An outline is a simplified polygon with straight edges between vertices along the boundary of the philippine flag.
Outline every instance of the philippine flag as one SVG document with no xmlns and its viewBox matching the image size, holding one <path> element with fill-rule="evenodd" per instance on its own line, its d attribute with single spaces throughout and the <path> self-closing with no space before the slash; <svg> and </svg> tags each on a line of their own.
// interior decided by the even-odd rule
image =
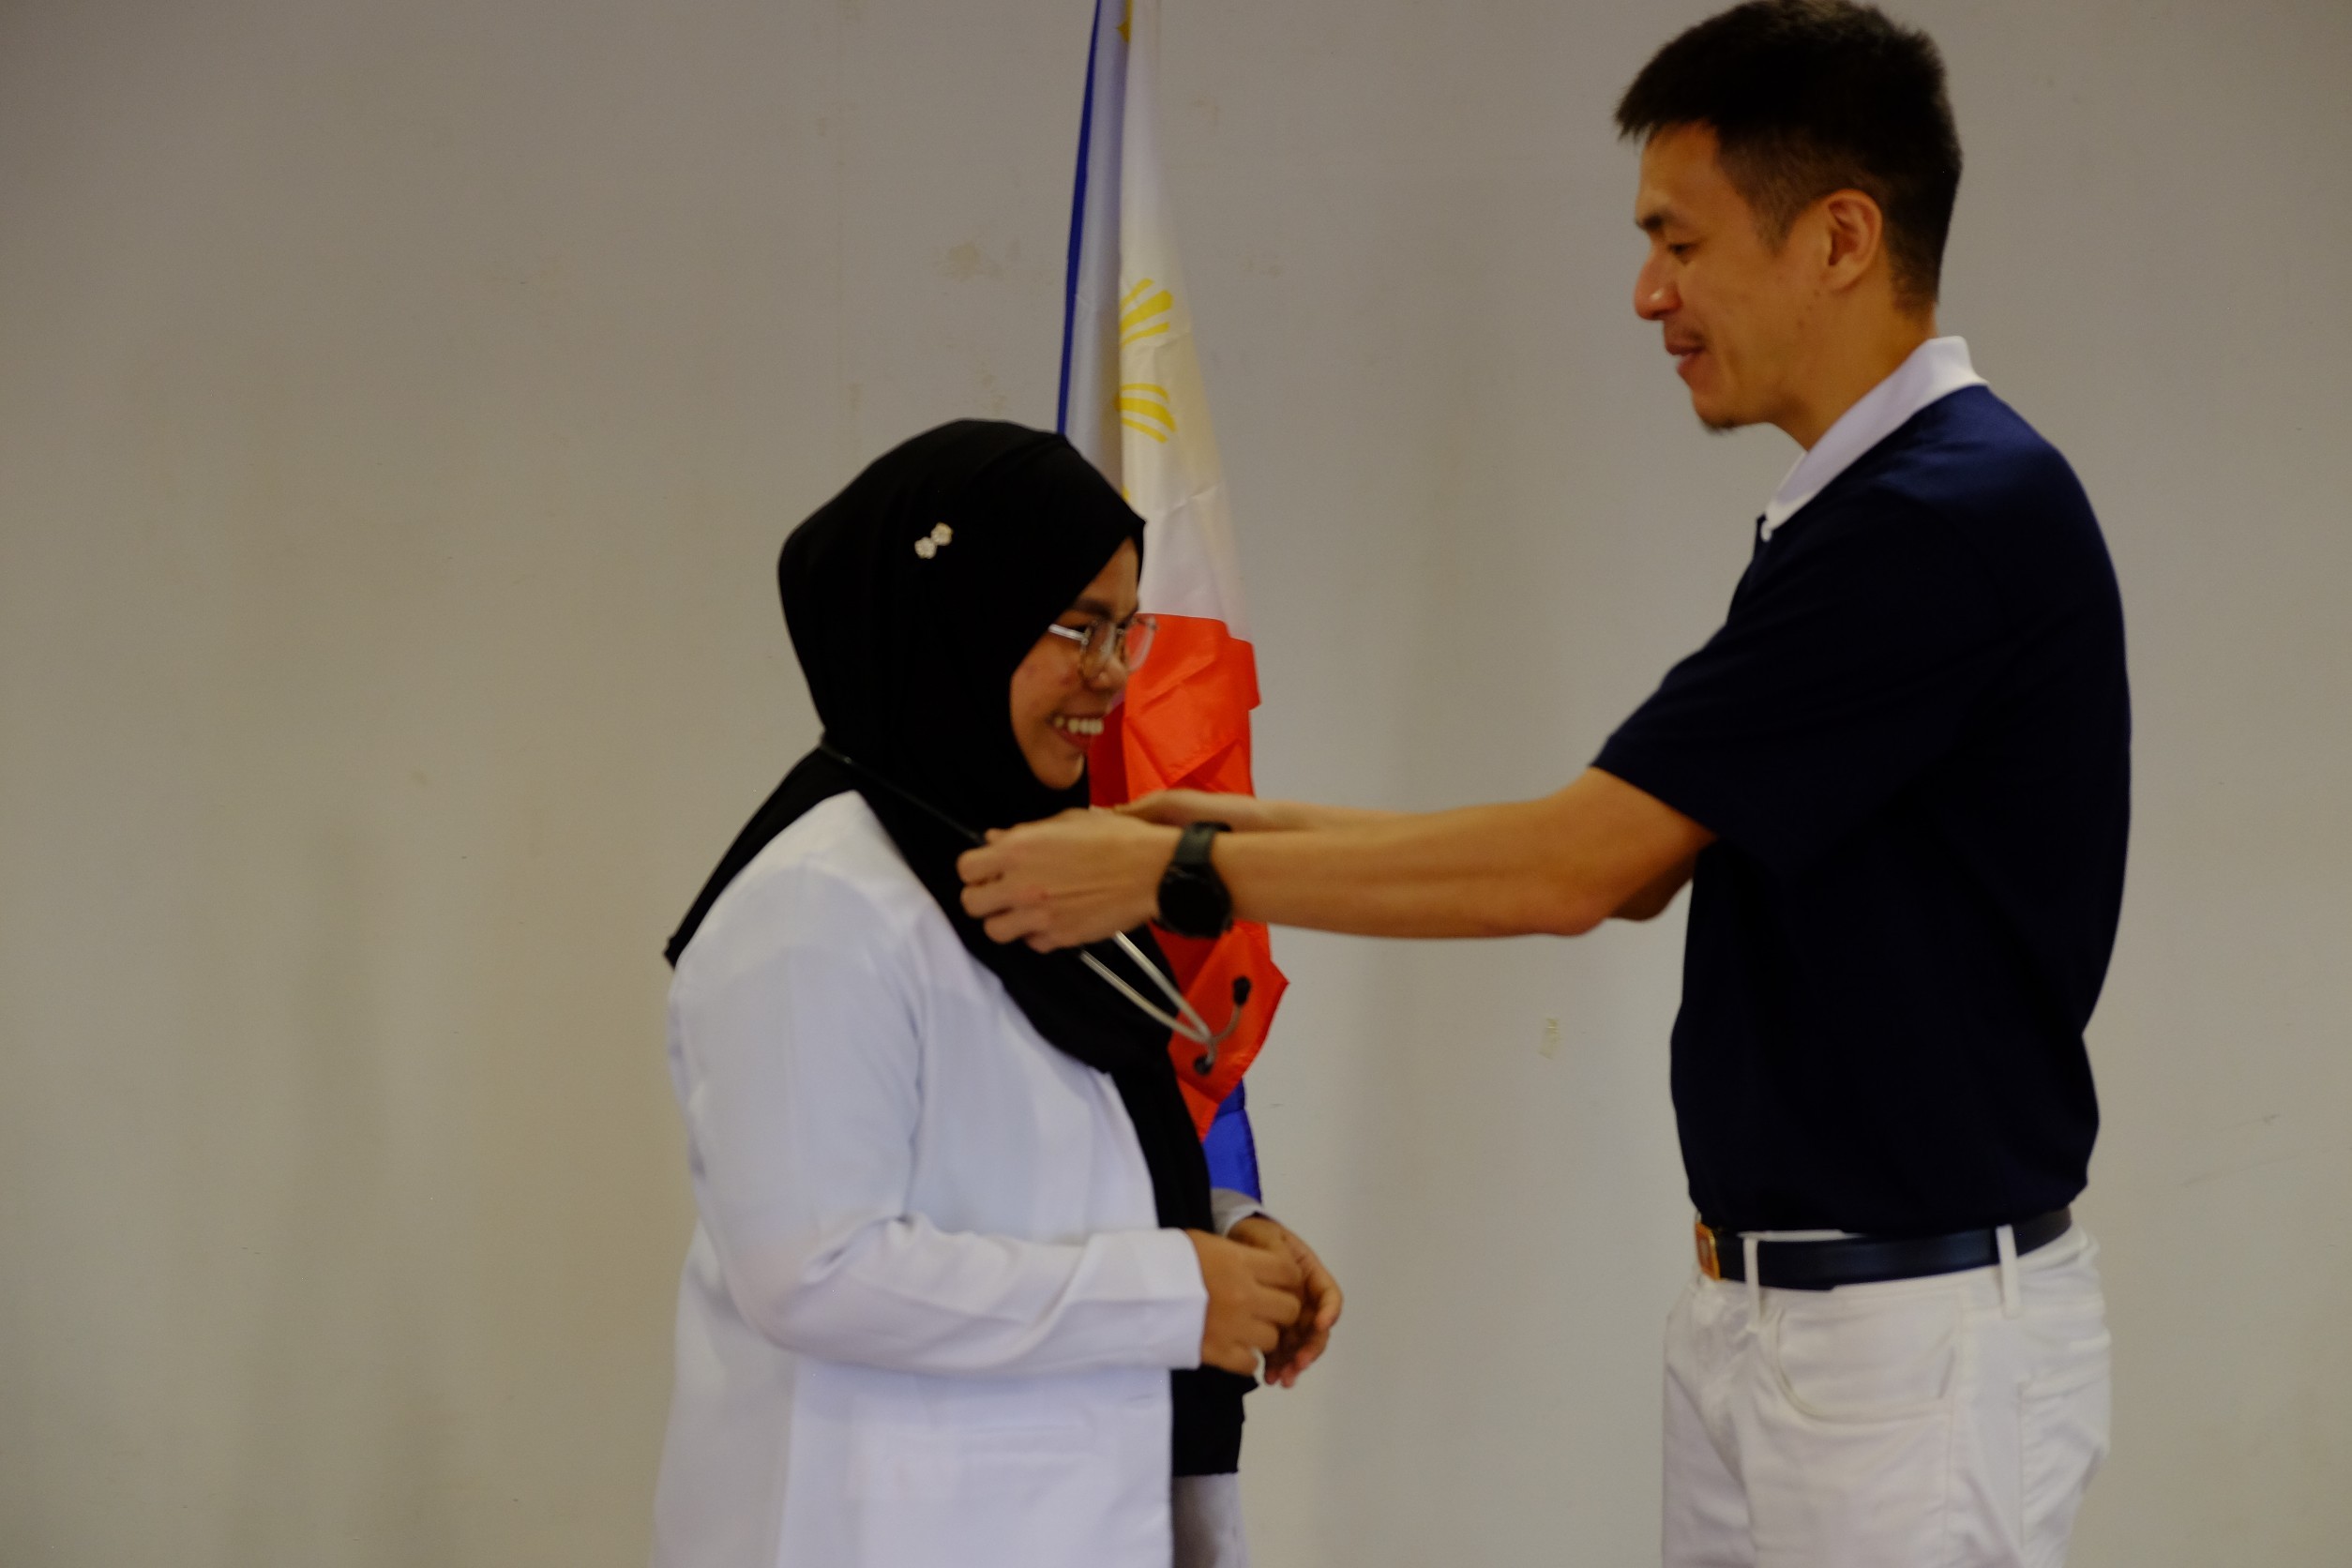
<svg viewBox="0 0 2352 1568">
<path fill-rule="evenodd" d="M 1140 607 L 1159 620 L 1158 637 L 1093 750 L 1090 771 L 1097 805 L 1116 804 L 1165 788 L 1250 793 L 1250 713 L 1259 700 L 1230 520 L 1156 148 L 1157 0 L 1097 0 L 1071 229 L 1059 429 L 1117 484 L 1147 523 Z M 1238 1024 L 1205 1076 L 1196 1070 L 1199 1048 L 1180 1036 L 1170 1042 L 1180 1078 L 1209 1145 L 1215 1184 L 1259 1192 L 1240 1080 L 1259 1049 L 1286 981 L 1273 963 L 1265 927 L 1243 923 L 1214 942 L 1159 933 L 1180 985 L 1211 1028 L 1222 1028 L 1245 991 Z"/>
</svg>

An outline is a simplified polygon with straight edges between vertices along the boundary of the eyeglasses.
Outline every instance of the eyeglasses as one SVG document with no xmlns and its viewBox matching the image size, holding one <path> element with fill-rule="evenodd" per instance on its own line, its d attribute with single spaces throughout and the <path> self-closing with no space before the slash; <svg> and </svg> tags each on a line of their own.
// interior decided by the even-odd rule
<svg viewBox="0 0 2352 1568">
<path fill-rule="evenodd" d="M 1123 670 L 1131 671 L 1143 663 L 1153 643 L 1158 626 L 1154 616 L 1138 614 L 1118 622 L 1096 619 L 1081 628 L 1053 624 L 1046 627 L 1047 633 L 1078 644 L 1080 673 L 1092 680 L 1099 675 L 1111 658 L 1116 657 Z"/>
</svg>

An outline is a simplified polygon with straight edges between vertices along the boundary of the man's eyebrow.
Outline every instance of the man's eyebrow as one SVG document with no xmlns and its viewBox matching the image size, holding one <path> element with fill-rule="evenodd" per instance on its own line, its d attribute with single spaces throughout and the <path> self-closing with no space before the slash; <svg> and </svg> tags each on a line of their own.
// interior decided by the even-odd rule
<svg viewBox="0 0 2352 1568">
<path fill-rule="evenodd" d="M 1675 219 L 1676 216 L 1670 207 L 1661 206 L 1637 215 L 1636 220 L 1637 229 L 1653 235 L 1658 234 Z"/>
<path fill-rule="evenodd" d="M 1105 620 L 1116 619 L 1113 607 L 1107 602 L 1091 596 L 1081 596 L 1071 605 L 1064 614 L 1085 614 Z"/>
</svg>

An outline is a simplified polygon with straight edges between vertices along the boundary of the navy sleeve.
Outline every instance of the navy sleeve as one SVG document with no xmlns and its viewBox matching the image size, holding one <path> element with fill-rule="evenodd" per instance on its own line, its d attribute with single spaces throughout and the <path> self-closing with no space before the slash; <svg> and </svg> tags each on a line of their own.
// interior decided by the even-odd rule
<svg viewBox="0 0 2352 1568">
<path fill-rule="evenodd" d="M 1949 752 L 1998 665 L 2005 617 L 1984 568 L 1941 515 L 1881 490 L 1856 495 L 1831 516 L 1808 517 L 1762 548 L 1725 625 L 1702 648 L 1674 668 L 1655 693 L 1612 735 L 1594 765 L 1657 797 L 1781 875 L 1794 874 Z"/>
</svg>

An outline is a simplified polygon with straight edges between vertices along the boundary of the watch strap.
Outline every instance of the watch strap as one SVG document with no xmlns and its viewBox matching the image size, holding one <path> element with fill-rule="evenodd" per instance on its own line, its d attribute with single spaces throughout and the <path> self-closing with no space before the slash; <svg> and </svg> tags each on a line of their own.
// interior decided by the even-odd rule
<svg viewBox="0 0 2352 1568">
<path fill-rule="evenodd" d="M 1207 821 L 1189 823 L 1183 829 L 1170 865 L 1190 870 L 1207 870 L 1214 874 L 1211 858 L 1215 834 L 1230 831 L 1230 824 Z"/>
<path fill-rule="evenodd" d="M 1160 924 L 1180 935 L 1208 940 L 1220 936 L 1231 926 L 1231 899 L 1211 860 L 1215 835 L 1230 830 L 1228 823 L 1206 822 L 1187 824 L 1181 832 L 1176 849 L 1159 885 Z"/>
</svg>

